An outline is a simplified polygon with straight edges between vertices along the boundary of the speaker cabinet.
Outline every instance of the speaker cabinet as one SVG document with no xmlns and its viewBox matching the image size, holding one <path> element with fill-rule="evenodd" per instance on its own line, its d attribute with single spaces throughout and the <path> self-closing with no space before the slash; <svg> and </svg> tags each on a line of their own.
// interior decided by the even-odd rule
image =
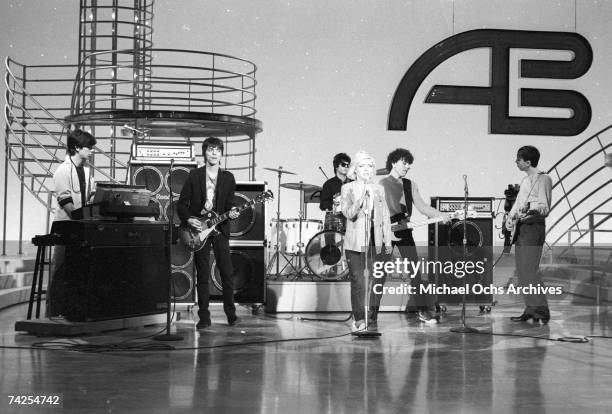
<svg viewBox="0 0 612 414">
<path fill-rule="evenodd" d="M 256 246 L 252 245 L 248 246 L 243 246 L 230 242 L 230 251 L 232 263 L 234 270 L 234 285 L 235 301 L 239 303 L 265 303 L 265 267 L 264 263 L 265 249 L 263 245 Z M 211 275 L 209 282 L 209 291 L 211 300 L 222 300 L 222 283 L 221 278 L 214 256 L 211 251 L 210 263 Z"/>
<path fill-rule="evenodd" d="M 266 203 L 258 203 L 251 208 L 245 211 L 237 219 L 230 221 L 230 236 L 231 240 L 242 241 L 263 241 L 265 238 L 265 231 Z M 263 182 L 247 182 L 237 181 L 234 199 L 234 205 L 239 206 L 247 202 L 266 190 L 268 186 Z"/>
<path fill-rule="evenodd" d="M 171 170 L 169 164 L 144 162 L 140 164 L 132 161 L 130 175 L 132 184 L 145 186 L 152 194 L 152 202 L 157 204 L 160 212 L 156 219 L 172 221 L 175 231 L 180 222 L 176 206 L 181 190 L 187 179 L 190 170 L 196 167 L 195 163 L 183 164 L 175 164 Z M 195 303 L 195 276 L 192 253 L 186 250 L 182 244 L 173 244 L 172 249 L 171 261 L 172 269 L 172 287 L 171 296 L 174 302 L 181 303 Z M 170 204 L 170 192 L 172 192 L 173 201 L 172 206 Z"/>
<path fill-rule="evenodd" d="M 474 217 L 463 220 L 455 220 L 447 224 L 433 224 L 429 226 L 428 237 L 429 263 L 434 262 L 433 277 L 430 272 L 430 283 L 432 278 L 438 289 L 443 287 L 454 288 L 461 288 L 466 284 L 469 288 L 466 297 L 466 303 L 479 304 L 491 304 L 493 300 L 493 294 L 481 290 L 481 287 L 489 289 L 493 282 L 493 219 L 489 211 L 485 211 L 484 205 L 492 199 L 473 198 L 468 200 L 474 205 L 483 207 L 483 211 L 477 211 Z M 462 294 L 443 293 L 437 295 L 437 303 L 442 304 L 460 304 L 464 298 Z M 444 212 L 451 212 L 444 208 L 445 199 L 432 198 L 432 205 Z M 456 199 L 450 199 L 448 205 L 460 206 L 461 202 L 454 203 Z M 466 234 L 466 247 L 464 252 L 464 234 Z"/>
<path fill-rule="evenodd" d="M 170 213 L 170 207 L 169 202 L 170 196 L 170 192 L 172 192 L 174 208 L 183 186 L 191 169 L 195 167 L 195 164 L 175 165 L 171 170 L 169 165 L 159 164 L 134 164 L 134 161 L 131 166 L 131 171 L 130 176 L 133 185 L 144 185 L 147 189 L 151 191 L 153 201 L 160 207 L 160 215 L 156 218 L 159 220 L 168 220 L 172 219 L 175 225 L 181 224 L 175 207 L 173 217 L 169 217 Z"/>
<path fill-rule="evenodd" d="M 54 290 L 62 293 L 50 300 L 59 299 L 61 306 L 53 306 L 55 316 L 62 315 L 69 321 L 92 321 L 158 313 L 164 312 L 167 305 L 168 279 L 168 262 L 164 246 L 133 246 L 125 247 L 95 246 L 87 248 L 68 246 L 66 252 L 63 277 L 58 280 Z"/>
</svg>

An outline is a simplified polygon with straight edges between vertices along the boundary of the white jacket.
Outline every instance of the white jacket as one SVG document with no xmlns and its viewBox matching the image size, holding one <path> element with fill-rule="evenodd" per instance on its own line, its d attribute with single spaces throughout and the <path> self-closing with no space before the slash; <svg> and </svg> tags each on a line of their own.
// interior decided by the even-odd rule
<svg viewBox="0 0 612 414">
<path fill-rule="evenodd" d="M 75 209 L 82 207 L 81 199 L 81 195 L 78 176 L 76 169 L 70 158 L 70 155 L 67 155 L 65 161 L 58 167 L 53 176 L 54 184 L 54 189 L 58 205 L 55 210 L 54 221 L 66 220 L 70 220 L 69 214 L 60 206 L 62 202 L 68 199 L 72 199 Z M 95 190 L 95 180 L 90 174 L 90 169 L 84 166 L 84 171 L 86 182 L 86 200 Z"/>
</svg>

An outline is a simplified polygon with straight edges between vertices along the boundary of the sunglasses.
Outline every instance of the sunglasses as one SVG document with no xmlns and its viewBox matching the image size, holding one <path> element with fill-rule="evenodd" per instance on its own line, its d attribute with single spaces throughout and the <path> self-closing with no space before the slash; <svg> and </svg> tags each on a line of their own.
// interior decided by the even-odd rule
<svg viewBox="0 0 612 414">
<path fill-rule="evenodd" d="M 349 167 L 350 164 L 347 162 L 341 162 L 339 165 L 342 167 Z"/>
</svg>

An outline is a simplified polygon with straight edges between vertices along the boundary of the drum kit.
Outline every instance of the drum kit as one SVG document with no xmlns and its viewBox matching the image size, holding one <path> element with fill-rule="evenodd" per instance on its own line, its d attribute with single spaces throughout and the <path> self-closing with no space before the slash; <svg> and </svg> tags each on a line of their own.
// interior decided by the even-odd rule
<svg viewBox="0 0 612 414">
<path fill-rule="evenodd" d="M 344 221 L 334 218 L 340 216 L 339 209 L 339 197 L 334 198 L 334 211 L 326 215 L 325 223 L 320 220 L 306 219 L 307 203 L 319 203 L 321 187 L 301 182 L 281 183 L 282 175 L 298 175 L 281 167 L 271 168 L 263 168 L 276 173 L 278 177 L 277 206 L 276 218 L 271 221 L 270 247 L 275 251 L 269 261 L 266 273 L 277 278 L 283 275 L 287 275 L 286 270 L 290 270 L 288 276 L 293 276 L 297 279 L 308 277 L 331 281 L 345 278 L 349 272 L 343 247 L 344 233 Z M 299 210 L 297 218 L 280 219 L 280 210 L 281 188 L 299 191 Z M 281 269 L 281 257 L 285 259 L 285 263 Z M 271 271 L 275 266 L 276 272 Z"/>
</svg>

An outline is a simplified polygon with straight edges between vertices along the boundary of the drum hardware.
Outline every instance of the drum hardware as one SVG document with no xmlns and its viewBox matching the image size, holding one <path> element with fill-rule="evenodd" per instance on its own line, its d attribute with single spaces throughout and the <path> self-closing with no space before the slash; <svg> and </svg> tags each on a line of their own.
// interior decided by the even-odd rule
<svg viewBox="0 0 612 414">
<path fill-rule="evenodd" d="M 280 222 L 280 211 L 281 189 L 281 178 L 282 174 L 296 175 L 297 174 L 283 169 L 281 165 L 278 168 L 274 168 L 264 167 L 264 169 L 269 171 L 276 172 L 278 177 L 277 204 L 277 208 L 276 217 L 277 223 Z M 276 262 L 276 276 L 278 277 L 280 274 L 280 263 L 279 256 L 281 253 L 279 248 L 280 228 L 281 227 L 277 226 L 276 235 L 277 233 L 276 243 L 274 247 L 275 251 L 272 259 L 268 265 L 266 272 L 267 274 Z"/>
<path fill-rule="evenodd" d="M 285 170 L 284 170 L 282 166 L 279 166 L 279 169 L 273 168 L 264 167 L 265 170 L 267 170 L 279 173 L 279 177 L 280 175 L 281 174 L 285 174 L 296 175 L 298 174 Z"/>
<path fill-rule="evenodd" d="M 270 271 L 276 262 L 276 271 L 275 276 L 280 277 L 288 268 L 291 276 L 299 279 L 305 276 L 311 276 L 325 280 L 338 280 L 346 278 L 349 271 L 343 248 L 343 239 L 344 223 L 331 225 L 324 227 L 324 223 L 320 220 L 307 219 L 307 203 L 314 202 L 315 195 L 320 193 L 322 187 L 302 182 L 281 183 L 281 174 L 296 174 L 288 172 L 280 168 L 264 168 L 278 174 L 278 187 L 277 212 L 276 219 L 272 219 L 272 238 L 268 247 L 274 246 L 274 252 L 265 272 L 270 275 Z M 280 187 L 300 191 L 299 201 L 300 205 L 297 218 L 280 219 Z M 281 269 L 280 259 L 281 255 L 287 262 Z M 339 207 L 339 201 L 334 211 L 338 217 Z M 308 200 L 304 197 L 306 192 L 311 194 Z"/>
<path fill-rule="evenodd" d="M 287 262 L 279 271 L 279 275 L 283 274 L 288 267 L 292 275 L 302 276 L 308 268 L 298 262 L 304 257 L 308 241 L 323 230 L 323 222 L 320 220 L 301 220 L 302 226 L 301 237 L 299 232 L 300 226 L 300 218 L 291 218 L 289 219 L 280 219 L 280 221 L 272 220 L 271 227 L 272 239 L 269 243 L 269 247 L 278 245 L 278 250 Z M 274 239 L 274 234 L 279 234 L 278 238 Z"/>
<path fill-rule="evenodd" d="M 297 183 L 289 183 L 281 184 L 280 186 L 288 189 L 299 190 L 300 194 L 299 195 L 298 230 L 298 241 L 296 244 L 297 250 L 296 254 L 298 265 L 297 263 L 297 268 L 292 265 L 292 269 L 296 270 L 296 277 L 301 278 L 307 269 L 306 263 L 302 264 L 302 259 L 304 252 L 305 245 L 302 240 L 304 223 L 306 220 L 306 210 L 307 206 L 304 200 L 304 192 L 309 191 L 314 192 L 322 189 L 320 186 L 305 183 L 301 181 Z"/>
</svg>

